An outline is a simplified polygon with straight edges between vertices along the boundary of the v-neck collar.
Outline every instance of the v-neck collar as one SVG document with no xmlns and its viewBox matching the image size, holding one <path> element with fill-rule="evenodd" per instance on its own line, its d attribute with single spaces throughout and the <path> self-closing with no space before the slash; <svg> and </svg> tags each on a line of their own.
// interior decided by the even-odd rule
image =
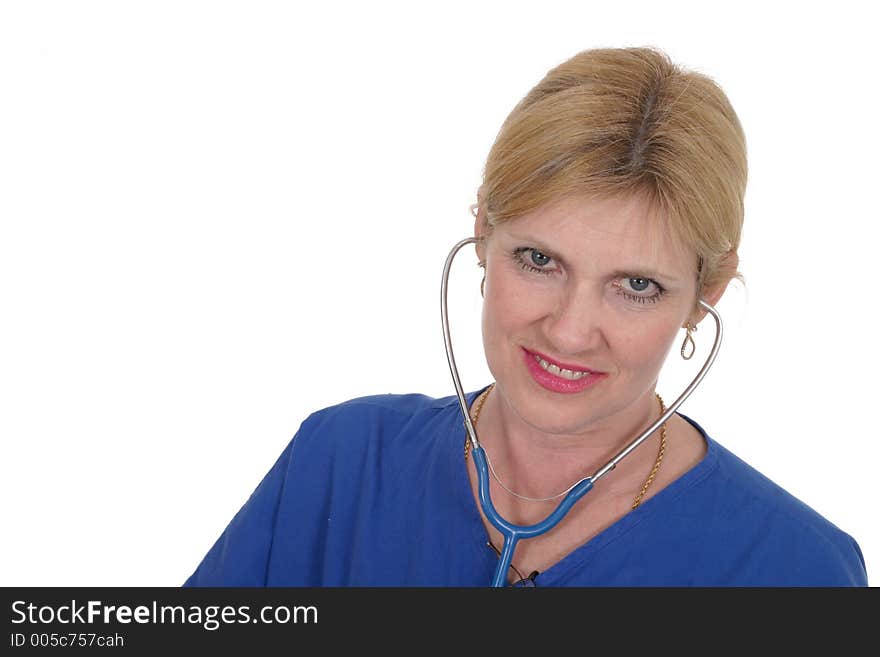
<svg viewBox="0 0 880 657">
<path fill-rule="evenodd" d="M 646 500 L 636 509 L 626 514 L 539 574 L 534 580 L 538 586 L 557 585 L 564 584 L 568 573 L 646 520 L 660 513 L 691 487 L 704 479 L 717 467 L 719 446 L 704 430 L 699 424 L 684 414 L 676 413 L 692 425 L 704 439 L 707 449 L 702 459 L 676 479 Z M 488 545 L 489 538 L 472 490 L 463 451 L 466 437 L 464 423 L 457 397 L 453 396 L 445 406 L 450 415 L 450 425 L 448 450 L 455 484 L 455 495 L 467 515 L 473 534 L 472 548 L 475 558 L 486 563 L 490 572 L 494 570 L 497 558 Z M 468 409 L 477 398 L 488 386 L 465 394 Z"/>
</svg>

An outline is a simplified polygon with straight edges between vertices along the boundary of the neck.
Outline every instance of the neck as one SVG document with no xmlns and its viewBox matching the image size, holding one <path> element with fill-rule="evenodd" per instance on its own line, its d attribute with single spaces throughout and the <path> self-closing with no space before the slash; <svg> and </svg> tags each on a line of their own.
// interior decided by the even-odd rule
<svg viewBox="0 0 880 657">
<path fill-rule="evenodd" d="M 502 391 L 496 386 L 485 400 L 478 421 L 478 436 L 490 457 L 495 472 L 505 485 L 521 495 L 539 498 L 550 497 L 566 489 L 579 480 L 594 473 L 656 420 L 660 413 L 660 408 L 652 389 L 625 409 L 574 432 L 557 431 L 554 427 L 546 430 L 528 423 L 510 406 Z M 602 479 L 602 494 L 627 495 L 640 489 L 656 458 L 660 439 L 660 428 L 618 464 L 613 475 Z M 557 504 L 557 500 L 543 504 Z"/>
</svg>

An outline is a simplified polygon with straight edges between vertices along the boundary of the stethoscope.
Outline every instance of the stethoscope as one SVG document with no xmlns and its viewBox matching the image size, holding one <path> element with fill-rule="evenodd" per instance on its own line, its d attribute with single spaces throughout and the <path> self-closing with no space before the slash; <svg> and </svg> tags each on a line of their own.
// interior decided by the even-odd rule
<svg viewBox="0 0 880 657">
<path fill-rule="evenodd" d="M 486 454 L 478 440 L 471 418 L 453 354 L 448 318 L 447 301 L 448 278 L 454 257 L 463 246 L 479 241 L 473 237 L 462 240 L 453 247 L 446 260 L 443 271 L 441 286 L 441 316 L 447 357 L 469 440 L 478 478 L 478 496 L 483 512 L 491 523 L 505 537 L 492 583 L 493 587 L 504 587 L 515 548 L 519 540 L 536 537 L 552 529 L 561 521 L 576 502 L 592 489 L 596 482 L 615 468 L 617 464 L 643 442 L 673 414 L 701 381 L 715 359 L 721 343 L 723 331 L 720 315 L 712 306 L 701 299 L 698 304 L 714 318 L 716 326 L 715 340 L 705 364 L 686 389 L 651 426 L 622 449 L 592 475 L 586 477 L 572 486 L 553 512 L 542 521 L 532 525 L 518 525 L 510 522 L 499 514 L 492 503 L 489 488 L 489 468 Z"/>
</svg>

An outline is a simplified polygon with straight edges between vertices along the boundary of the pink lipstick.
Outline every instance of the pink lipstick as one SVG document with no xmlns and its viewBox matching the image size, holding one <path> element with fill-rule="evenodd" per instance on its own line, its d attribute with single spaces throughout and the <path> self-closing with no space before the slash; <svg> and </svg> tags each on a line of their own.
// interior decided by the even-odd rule
<svg viewBox="0 0 880 657">
<path fill-rule="evenodd" d="M 540 355 L 523 349 L 526 367 L 536 382 L 544 388 L 556 393 L 577 393 L 597 383 L 608 375 L 602 372 L 595 372 L 581 368 L 558 363 Z M 589 373 L 574 379 L 565 378 L 543 368 L 535 356 L 539 356 L 547 362 L 560 368 L 580 372 L 585 371 Z"/>
</svg>

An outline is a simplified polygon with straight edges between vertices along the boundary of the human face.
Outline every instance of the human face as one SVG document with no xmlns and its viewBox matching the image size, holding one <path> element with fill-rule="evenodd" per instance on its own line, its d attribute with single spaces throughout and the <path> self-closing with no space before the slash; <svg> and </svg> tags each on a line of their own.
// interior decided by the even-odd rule
<svg viewBox="0 0 880 657">
<path fill-rule="evenodd" d="M 485 244 L 486 280 L 482 319 L 483 340 L 488 366 L 507 405 L 521 421 L 545 433 L 573 435 L 597 431 L 628 430 L 630 426 L 656 414 L 657 406 L 653 394 L 659 372 L 676 336 L 695 306 L 697 281 L 697 256 L 671 238 L 645 197 L 634 195 L 610 198 L 567 197 L 493 228 Z M 580 372 L 545 371 L 535 356 Z"/>
</svg>

